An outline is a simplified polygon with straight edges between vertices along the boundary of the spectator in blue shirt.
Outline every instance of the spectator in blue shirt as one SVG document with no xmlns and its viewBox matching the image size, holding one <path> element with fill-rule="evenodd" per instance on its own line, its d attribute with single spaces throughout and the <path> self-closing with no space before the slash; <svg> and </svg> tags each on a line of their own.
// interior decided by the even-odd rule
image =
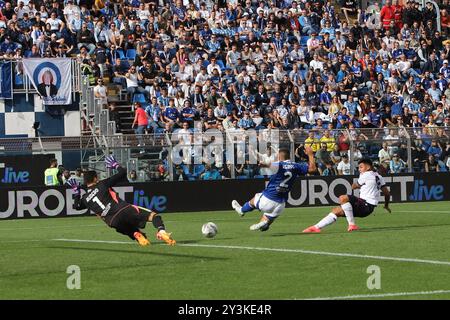
<svg viewBox="0 0 450 320">
<path fill-rule="evenodd" d="M 179 120 L 179 112 L 177 108 L 175 107 L 173 98 L 170 98 L 169 103 L 169 104 L 164 111 L 163 116 L 165 123 L 170 123 L 173 127 L 173 125 L 178 124 Z"/>
<path fill-rule="evenodd" d="M 348 112 L 349 115 L 353 116 L 362 112 L 359 104 L 356 100 L 355 102 L 353 95 L 349 95 L 348 100 L 344 102 L 344 107 L 347 108 Z"/>
<path fill-rule="evenodd" d="M 244 114 L 243 118 L 241 118 L 238 122 L 238 127 L 242 129 L 247 130 L 255 127 L 255 124 L 253 120 L 250 116 L 250 115 L 249 111 L 245 111 Z"/>
<path fill-rule="evenodd" d="M 347 113 L 347 108 L 343 107 L 337 118 L 337 123 L 336 128 L 339 129 L 348 128 L 350 121 L 351 120 L 348 114 Z"/>
<path fill-rule="evenodd" d="M 438 159 L 440 158 L 442 154 L 442 150 L 440 146 L 438 145 L 437 140 L 432 140 L 430 145 L 427 150 L 427 153 L 434 156 L 437 160 Z"/>
<path fill-rule="evenodd" d="M 18 47 L 17 44 L 12 41 L 10 35 L 6 36 L 4 42 L 3 41 L 0 45 L 0 51 L 1 53 L 12 54 L 17 48 Z"/>
<path fill-rule="evenodd" d="M 403 172 L 405 168 L 406 164 L 404 162 L 399 156 L 398 154 L 394 154 L 392 160 L 390 160 L 390 173 L 394 173 L 394 174 Z"/>
<path fill-rule="evenodd" d="M 402 116 L 403 114 L 403 101 L 400 101 L 399 97 L 395 96 L 393 98 L 393 103 L 391 107 L 391 116 L 393 117 L 398 116 Z"/>
<path fill-rule="evenodd" d="M 194 120 L 196 113 L 196 111 L 194 107 L 192 107 L 191 103 L 189 100 L 185 100 L 183 109 L 181 111 L 181 117 L 183 122 L 187 122 L 191 128 L 192 128 L 194 124 Z"/>
<path fill-rule="evenodd" d="M 200 179 L 203 180 L 221 180 L 222 178 L 222 177 L 219 171 L 211 165 L 207 164 L 205 167 L 205 172 L 201 174 Z"/>
</svg>

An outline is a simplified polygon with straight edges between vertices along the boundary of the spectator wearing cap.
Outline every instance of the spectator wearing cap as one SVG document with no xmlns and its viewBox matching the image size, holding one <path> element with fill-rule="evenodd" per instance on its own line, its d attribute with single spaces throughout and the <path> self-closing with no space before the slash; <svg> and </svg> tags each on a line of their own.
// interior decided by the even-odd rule
<svg viewBox="0 0 450 320">
<path fill-rule="evenodd" d="M 351 167 L 348 155 L 347 153 L 346 153 L 342 155 L 342 160 L 338 163 L 337 167 L 338 175 L 351 175 Z"/>
<path fill-rule="evenodd" d="M 448 61 L 449 60 L 443 60 L 443 64 L 441 68 L 439 69 L 439 73 L 442 73 L 445 79 L 450 80 L 450 67 Z"/>
</svg>

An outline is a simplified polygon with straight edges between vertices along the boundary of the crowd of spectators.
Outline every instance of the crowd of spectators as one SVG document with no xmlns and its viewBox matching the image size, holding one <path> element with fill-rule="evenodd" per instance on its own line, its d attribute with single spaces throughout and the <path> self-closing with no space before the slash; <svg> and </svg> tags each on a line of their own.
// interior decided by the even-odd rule
<svg viewBox="0 0 450 320">
<path fill-rule="evenodd" d="M 5 58 L 36 57 L 77 57 L 103 105 L 110 105 L 104 79 L 128 91 L 130 102 L 140 109 L 133 124 L 138 134 L 170 132 L 184 128 L 191 130 L 204 130 L 215 128 L 223 131 L 257 129 L 313 130 L 314 139 L 322 139 L 327 129 L 336 141 L 337 150 L 318 144 L 317 157 L 321 174 L 348 174 L 346 156 L 338 161 L 332 157 L 332 152 L 347 153 L 344 134 L 335 135 L 337 128 L 354 130 L 384 128 L 377 137 L 383 141 L 392 129 L 410 127 L 420 131 L 414 144 L 417 152 L 417 170 L 441 170 L 448 166 L 448 140 L 439 138 L 428 146 L 421 137 L 424 129 L 437 134 L 435 127 L 449 128 L 450 80 L 449 0 L 438 1 L 439 11 L 429 2 L 423 9 L 418 2 L 389 0 L 370 2 L 370 10 L 362 9 L 360 1 L 348 0 L 235 0 L 227 1 L 193 0 L 157 1 L 117 0 L 32 0 L 10 1 L 0 0 L 0 54 Z M 381 166 L 392 172 L 405 171 L 405 159 L 397 152 L 402 146 L 392 147 L 392 141 L 388 141 L 389 159 L 383 154 L 381 144 L 376 151 L 362 142 L 352 151 L 357 156 L 366 152 L 377 157 Z M 220 176 L 213 172 L 206 177 Z M 115 113 L 116 123 L 121 118 Z"/>
</svg>

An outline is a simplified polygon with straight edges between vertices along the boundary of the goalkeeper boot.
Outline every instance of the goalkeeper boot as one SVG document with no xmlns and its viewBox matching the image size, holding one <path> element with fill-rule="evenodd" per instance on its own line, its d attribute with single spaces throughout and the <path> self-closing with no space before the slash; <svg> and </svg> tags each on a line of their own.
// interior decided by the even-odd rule
<svg viewBox="0 0 450 320">
<path fill-rule="evenodd" d="M 315 226 L 311 226 L 306 229 L 301 232 L 303 233 L 320 233 L 321 231 L 321 229 Z"/>
<path fill-rule="evenodd" d="M 232 203 L 232 207 L 242 218 L 245 214 L 246 213 L 242 212 L 242 206 L 235 200 L 233 200 Z"/>
<path fill-rule="evenodd" d="M 139 244 L 141 246 L 147 246 L 151 243 L 150 242 L 143 234 L 139 232 L 135 232 L 133 235 L 135 239 Z"/>
<path fill-rule="evenodd" d="M 169 245 L 173 246 L 177 243 L 176 242 L 171 236 L 171 233 L 167 233 L 165 230 L 161 230 L 157 232 L 156 236 L 158 240 L 161 240 L 165 242 Z"/>
<path fill-rule="evenodd" d="M 259 230 L 262 231 L 267 231 L 270 225 L 270 220 L 263 216 L 260 221 L 259 223 L 254 224 L 250 226 L 250 230 L 253 231 Z"/>
<path fill-rule="evenodd" d="M 354 231 L 359 230 L 359 227 L 357 225 L 351 224 L 348 226 L 348 232 L 350 232 Z"/>
</svg>

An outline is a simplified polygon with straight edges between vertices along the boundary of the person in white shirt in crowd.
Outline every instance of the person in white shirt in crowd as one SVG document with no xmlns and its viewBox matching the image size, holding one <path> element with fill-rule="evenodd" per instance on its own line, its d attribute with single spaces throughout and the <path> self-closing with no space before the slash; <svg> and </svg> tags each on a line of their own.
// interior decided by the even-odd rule
<svg viewBox="0 0 450 320">
<path fill-rule="evenodd" d="M 337 167 L 338 173 L 340 175 L 351 175 L 351 166 L 348 155 L 343 153 L 341 163 L 340 161 Z"/>
</svg>

